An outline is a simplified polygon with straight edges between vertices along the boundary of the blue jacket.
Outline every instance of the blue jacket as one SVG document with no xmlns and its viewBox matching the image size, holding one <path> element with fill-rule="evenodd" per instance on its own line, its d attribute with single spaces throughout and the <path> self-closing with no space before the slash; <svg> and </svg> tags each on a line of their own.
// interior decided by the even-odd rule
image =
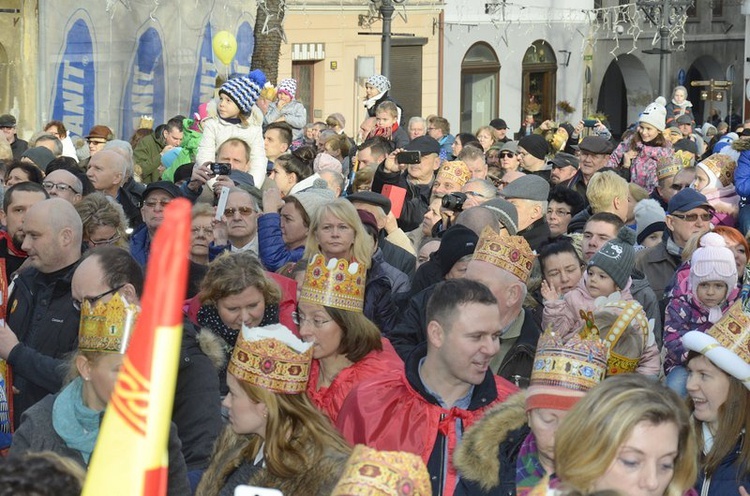
<svg viewBox="0 0 750 496">
<path fill-rule="evenodd" d="M 731 145 L 733 149 L 740 152 L 739 157 L 734 175 L 734 182 L 737 193 L 744 198 L 750 197 L 750 140 L 745 139 L 737 139 Z"/>
<path fill-rule="evenodd" d="M 140 225 L 132 235 L 129 242 L 130 248 L 130 252 L 134 259 L 143 267 L 145 267 L 147 262 L 150 251 L 150 242 L 151 242 L 147 228 L 145 224 Z"/>
<path fill-rule="evenodd" d="M 304 245 L 289 251 L 283 240 L 280 227 L 280 215 L 277 213 L 265 213 L 259 217 L 257 221 L 258 229 L 258 239 L 264 241 L 259 246 L 259 253 L 260 259 L 265 268 L 269 271 L 275 272 L 289 262 L 296 262 L 302 258 L 304 251 Z"/>
<path fill-rule="evenodd" d="M 738 441 L 736 447 L 721 463 L 711 477 L 707 479 L 702 471 L 701 472 L 695 487 L 699 494 L 702 494 L 703 486 L 708 484 L 707 496 L 721 496 L 738 494 L 738 488 L 741 484 L 746 490 L 750 491 L 750 474 L 739 474 L 737 465 L 739 455 L 745 435 L 747 434 L 743 434 Z"/>
</svg>

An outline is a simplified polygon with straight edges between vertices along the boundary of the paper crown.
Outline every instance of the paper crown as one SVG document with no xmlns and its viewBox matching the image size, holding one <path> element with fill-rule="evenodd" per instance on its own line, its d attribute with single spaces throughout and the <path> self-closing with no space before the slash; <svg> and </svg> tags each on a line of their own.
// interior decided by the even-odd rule
<svg viewBox="0 0 750 496">
<path fill-rule="evenodd" d="M 458 160 L 454 161 L 447 161 L 442 164 L 438 171 L 436 180 L 446 180 L 455 182 L 458 187 L 462 187 L 466 182 L 472 178 L 472 174 L 467 165 L 463 161 Z"/>
<path fill-rule="evenodd" d="M 620 300 L 620 293 L 616 292 L 608 298 L 600 301 L 593 313 L 593 320 L 598 327 L 599 334 L 609 347 L 609 357 L 607 361 L 607 376 L 635 372 L 642 354 L 646 346 L 654 339 L 652 333 L 653 323 L 648 320 L 640 303 L 634 300 L 626 301 Z M 638 350 L 629 349 L 627 354 L 622 353 L 619 346 L 621 339 L 628 331 L 636 333 L 641 339 L 641 346 Z"/>
<path fill-rule="evenodd" d="M 606 376 L 609 347 L 596 333 L 589 332 L 585 326 L 583 331 L 566 340 L 548 330 L 539 337 L 526 399 L 526 411 L 537 408 L 551 408 L 569 410 L 586 392 L 597 384 Z"/>
<path fill-rule="evenodd" d="M 110 300 L 106 303 L 99 302 L 92 308 L 89 300 L 84 299 L 81 308 L 79 331 L 79 343 L 78 350 L 83 351 L 113 353 L 125 353 L 131 337 L 139 311 L 137 306 L 128 303 L 120 293 L 116 292 Z"/>
<path fill-rule="evenodd" d="M 705 333 L 698 331 L 690 331 L 683 336 L 682 340 L 685 348 L 702 354 L 718 367 L 727 373 L 741 381 L 750 390 L 750 315 L 744 312 L 742 306 L 742 299 L 740 298 L 728 309 L 722 318 Z"/>
<path fill-rule="evenodd" d="M 659 158 L 657 164 L 657 179 L 660 180 L 674 176 L 682 169 L 684 165 L 681 159 L 677 158 L 673 155 L 670 155 Z"/>
<path fill-rule="evenodd" d="M 721 183 L 725 186 L 733 183 L 735 170 L 737 166 L 737 162 L 729 155 L 718 153 L 714 153 L 702 161 L 698 164 L 711 171 Z"/>
<path fill-rule="evenodd" d="M 528 243 L 522 236 L 510 236 L 495 232 L 491 227 L 487 226 L 482 232 L 473 255 L 473 260 L 485 261 L 509 272 L 517 277 L 525 284 L 531 272 L 535 255 Z"/>
<path fill-rule="evenodd" d="M 301 342 L 285 325 L 276 324 L 259 328 L 248 329 L 244 326 L 238 336 L 228 367 L 228 372 L 240 380 L 276 393 L 285 394 L 296 394 L 305 392 L 310 371 L 312 356 L 312 344 Z"/>
<path fill-rule="evenodd" d="M 344 310 L 359 312 L 363 312 L 366 274 L 366 270 L 364 266 L 355 262 L 350 263 L 343 259 L 330 259 L 326 265 L 324 256 L 319 254 L 314 256 L 308 265 L 298 301 L 305 301 L 311 303 Z"/>
<path fill-rule="evenodd" d="M 342 475 L 330 496 L 430 496 L 432 492 L 429 474 L 421 457 L 412 453 L 392 451 L 378 451 L 363 445 L 357 445 L 354 449 L 344 468 Z"/>
</svg>

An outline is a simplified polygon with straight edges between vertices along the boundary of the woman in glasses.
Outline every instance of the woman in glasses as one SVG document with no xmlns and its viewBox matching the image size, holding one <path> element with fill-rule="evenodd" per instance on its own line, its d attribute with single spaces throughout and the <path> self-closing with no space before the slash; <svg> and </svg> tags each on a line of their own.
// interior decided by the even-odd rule
<svg viewBox="0 0 750 496">
<path fill-rule="evenodd" d="M 382 337 L 378 328 L 363 313 L 365 290 L 365 268 L 355 262 L 349 263 L 342 259 L 330 259 L 327 264 L 323 255 L 316 255 L 308 265 L 302 286 L 295 318 L 299 328 L 299 333 L 303 340 L 313 345 L 313 359 L 307 393 L 314 405 L 335 423 L 343 402 L 353 387 L 360 382 L 400 369 L 403 364 L 388 340 Z"/>
<path fill-rule="evenodd" d="M 517 171 L 520 166 L 520 159 L 517 153 L 518 141 L 511 141 L 504 144 L 500 150 L 499 156 L 500 166 L 504 172 L 513 171 Z"/>
<path fill-rule="evenodd" d="M 84 249 L 90 249 L 99 246 L 112 245 L 128 249 L 128 223 L 122 208 L 114 199 L 100 192 L 96 192 L 88 195 L 75 205 L 76 210 L 81 218 L 83 225 L 83 241 Z"/>
</svg>

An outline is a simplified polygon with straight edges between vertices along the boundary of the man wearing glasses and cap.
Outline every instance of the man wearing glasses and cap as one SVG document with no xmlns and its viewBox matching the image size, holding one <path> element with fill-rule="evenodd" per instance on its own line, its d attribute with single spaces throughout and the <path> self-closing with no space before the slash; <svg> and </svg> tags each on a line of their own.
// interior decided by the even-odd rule
<svg viewBox="0 0 750 496">
<path fill-rule="evenodd" d="M 20 160 L 21 156 L 28 148 L 28 143 L 25 141 L 18 138 L 16 128 L 17 123 L 15 117 L 9 114 L 0 115 L 0 130 L 2 131 L 11 147 L 14 160 Z"/>
<path fill-rule="evenodd" d="M 588 205 L 586 193 L 588 183 L 592 176 L 606 165 L 609 157 L 614 148 L 611 142 L 598 136 L 587 136 L 577 145 L 578 149 L 579 169 L 567 184 L 568 188 L 573 189 L 582 196 Z"/>
</svg>

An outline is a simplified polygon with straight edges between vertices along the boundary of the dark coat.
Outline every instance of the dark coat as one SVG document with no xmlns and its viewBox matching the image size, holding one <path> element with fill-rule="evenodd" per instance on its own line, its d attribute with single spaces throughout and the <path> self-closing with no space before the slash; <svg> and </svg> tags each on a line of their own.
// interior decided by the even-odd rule
<svg viewBox="0 0 750 496">
<path fill-rule="evenodd" d="M 702 470 L 695 487 L 699 494 L 702 494 L 703 486 L 708 484 L 707 496 L 721 496 L 738 494 L 738 486 L 742 485 L 746 490 L 750 490 L 750 474 L 739 474 L 738 460 L 742 445 L 746 440 L 747 433 L 744 433 L 738 441 L 736 448 L 723 460 L 709 479 L 706 479 L 705 475 Z"/>
<path fill-rule="evenodd" d="M 568 234 L 580 233 L 584 231 L 585 226 L 589 219 L 593 214 L 591 207 L 587 206 L 572 218 L 568 226 Z"/>
<path fill-rule="evenodd" d="M 28 148 L 28 142 L 16 137 L 15 141 L 10 145 L 12 152 L 14 160 L 20 160 L 23 154 Z"/>
<path fill-rule="evenodd" d="M 505 356 L 497 372 L 498 375 L 519 386 L 525 386 L 529 384 L 537 343 L 542 332 L 535 320 L 531 310 L 524 308 L 524 320 L 519 337 Z"/>
<path fill-rule="evenodd" d="M 158 129 L 140 140 L 133 151 L 133 159 L 135 163 L 141 167 L 141 176 L 143 183 L 147 184 L 152 182 L 159 181 L 161 176 L 157 169 L 161 163 L 161 152 L 165 145 L 163 138 L 155 133 L 158 131 L 161 136 L 161 126 L 157 128 Z"/>
<path fill-rule="evenodd" d="M 16 256 L 9 248 L 9 244 L 13 243 L 7 232 L 3 231 L 2 236 L 0 236 L 0 258 L 5 259 L 5 267 L 7 280 L 10 282 L 12 276 L 21 266 L 26 259 L 26 257 Z"/>
<path fill-rule="evenodd" d="M 76 264 L 54 276 L 43 274 L 33 267 L 23 271 L 15 280 L 14 287 L 8 302 L 7 324 L 15 333 L 20 343 L 11 350 L 7 360 L 14 372 L 14 386 L 19 392 L 14 395 L 14 421 L 17 426 L 23 412 L 49 394 L 57 393 L 63 385 L 67 354 L 77 349 L 80 312 L 73 307 L 71 291 L 71 280 Z"/>
<path fill-rule="evenodd" d="M 525 411 L 525 393 L 521 392 L 512 396 L 486 413 L 484 417 L 467 431 L 457 449 L 454 458 L 454 463 L 461 476 L 459 483 L 454 496 L 470 496 L 493 495 L 516 496 L 516 464 L 521 445 L 530 432 Z"/>
<path fill-rule="evenodd" d="M 539 253 L 542 247 L 549 243 L 551 235 L 550 231 L 545 219 L 541 218 L 536 221 L 522 231 L 518 231 L 518 235 L 522 236 L 529 244 L 532 249 L 538 253 Z"/>
<path fill-rule="evenodd" d="M 385 230 L 381 230 L 379 235 L 378 246 L 382 251 L 382 254 L 386 262 L 402 272 L 410 279 L 414 276 L 416 269 L 416 257 L 411 253 L 399 246 L 394 244 L 385 238 Z"/>
<path fill-rule="evenodd" d="M 376 110 L 378 106 L 382 103 L 386 101 L 390 101 L 396 104 L 396 105 L 401 111 L 401 117 L 399 122 L 399 126 L 402 127 L 406 125 L 406 121 L 402 106 L 398 103 L 389 95 L 389 90 L 383 93 L 380 99 L 378 99 L 372 107 L 366 109 L 369 117 L 376 117 Z"/>
<path fill-rule="evenodd" d="M 21 424 L 13 437 L 13 443 L 11 447 L 11 454 L 16 455 L 28 452 L 50 451 L 73 460 L 83 467 L 88 468 L 80 452 L 67 446 L 64 441 L 54 429 L 52 422 L 52 410 L 56 395 L 49 395 L 24 413 Z M 180 451 L 180 442 L 175 425 L 171 423 L 168 441 L 168 448 L 169 458 L 167 495 L 182 496 L 190 493 L 185 462 Z"/>
<path fill-rule="evenodd" d="M 133 183 L 128 190 L 123 186 L 118 190 L 117 201 L 122 207 L 130 227 L 135 230 L 143 224 L 143 221 L 140 210 L 140 205 L 142 198 L 138 196 L 136 192 L 138 188 L 136 183 L 131 179 L 128 180 Z"/>
<path fill-rule="evenodd" d="M 665 236 L 663 242 L 658 245 L 642 250 L 636 254 L 636 261 L 635 265 L 636 269 L 643 273 L 648 281 L 650 286 L 661 306 L 664 298 L 664 290 L 671 281 L 680 262 L 679 257 L 672 256 L 667 250 L 667 240 L 670 235 L 669 231 L 665 231 Z"/>
<path fill-rule="evenodd" d="M 414 295 L 435 284 L 444 280 L 444 276 L 442 268 L 437 259 L 437 252 L 430 254 L 430 258 L 417 269 L 412 281 L 411 294 Z"/>
<path fill-rule="evenodd" d="M 372 192 L 381 193 L 384 185 L 389 184 L 397 186 L 406 189 L 406 195 L 402 211 L 398 221 L 398 226 L 406 232 L 412 231 L 421 225 L 423 218 L 429 207 L 432 184 L 413 184 L 408 179 L 408 172 L 397 173 L 385 171 L 383 162 L 376 168 L 372 186 Z"/>
<path fill-rule="evenodd" d="M 134 259 L 143 267 L 145 267 L 147 263 L 150 250 L 150 246 L 151 240 L 146 225 L 144 224 L 134 231 L 130 238 L 129 244 L 130 252 Z"/>
<path fill-rule="evenodd" d="M 382 267 L 376 260 L 372 260 L 372 266 L 368 271 L 365 286 L 364 315 L 377 325 L 383 335 L 387 335 L 395 326 L 397 320 L 398 310 L 393 298 L 391 282 Z"/>
</svg>

